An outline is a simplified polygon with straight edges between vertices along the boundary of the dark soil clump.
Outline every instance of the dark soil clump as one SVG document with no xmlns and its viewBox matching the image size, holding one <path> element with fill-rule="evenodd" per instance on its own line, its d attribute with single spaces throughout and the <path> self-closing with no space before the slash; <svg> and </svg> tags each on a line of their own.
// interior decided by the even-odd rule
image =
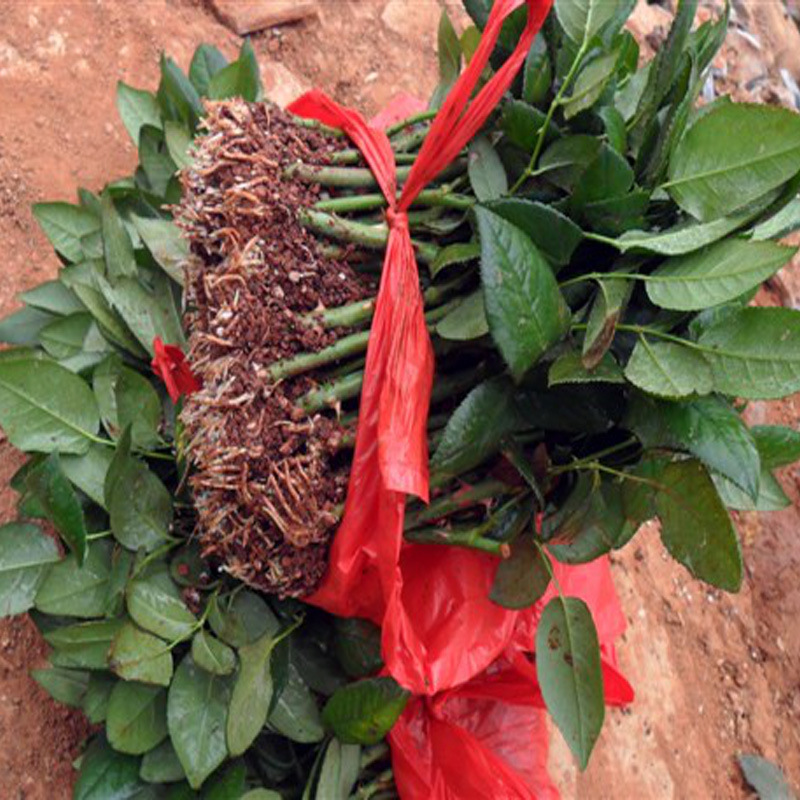
<svg viewBox="0 0 800 800">
<path fill-rule="evenodd" d="M 315 351 L 336 341 L 336 332 L 308 322 L 308 312 L 355 302 L 375 291 L 344 262 L 325 255 L 313 236 L 298 223 L 296 210 L 314 204 L 320 188 L 285 179 L 284 172 L 294 162 L 323 166 L 344 143 L 322 131 L 297 125 L 288 114 L 271 105 L 235 101 L 212 104 L 193 167 L 183 176 L 185 195 L 177 216 L 190 244 L 191 254 L 186 271 L 186 321 L 189 333 L 189 361 L 204 388 L 187 399 L 182 415 L 193 472 L 190 479 L 198 515 L 198 533 L 205 555 L 215 558 L 230 573 L 254 587 L 283 596 L 304 596 L 314 589 L 325 572 L 328 547 L 346 491 L 347 471 L 332 464 L 344 434 L 335 416 L 300 412 L 295 401 L 315 385 L 313 373 L 277 382 L 268 375 L 270 364 L 299 353 Z"/>
</svg>

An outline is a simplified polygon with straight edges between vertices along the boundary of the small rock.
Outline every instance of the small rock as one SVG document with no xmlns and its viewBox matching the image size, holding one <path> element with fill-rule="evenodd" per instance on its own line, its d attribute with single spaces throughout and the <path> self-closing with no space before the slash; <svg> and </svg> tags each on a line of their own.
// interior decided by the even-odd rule
<svg viewBox="0 0 800 800">
<path fill-rule="evenodd" d="M 242 2 L 242 0 L 212 0 L 212 5 L 219 19 L 228 27 L 241 36 L 275 26 L 299 20 L 309 16 L 316 16 L 319 12 L 317 4 L 314 0 L 264 0 L 258 2 Z"/>
</svg>

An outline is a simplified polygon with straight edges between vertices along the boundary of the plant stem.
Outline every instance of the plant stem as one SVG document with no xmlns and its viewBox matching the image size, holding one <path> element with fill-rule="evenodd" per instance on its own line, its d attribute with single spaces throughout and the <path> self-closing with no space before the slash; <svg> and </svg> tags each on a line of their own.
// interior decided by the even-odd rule
<svg viewBox="0 0 800 800">
<path fill-rule="evenodd" d="M 375 187 L 377 185 L 374 175 L 370 169 L 362 167 L 313 166 L 302 163 L 298 163 L 288 167 L 284 172 L 284 177 L 291 179 L 298 179 L 302 181 L 328 187 L 354 189 Z M 403 166 L 397 169 L 397 178 L 399 182 L 405 180 L 410 172 L 410 166 Z"/>
<path fill-rule="evenodd" d="M 363 371 L 358 371 L 344 377 L 320 386 L 301 397 L 296 403 L 298 407 L 310 414 L 333 406 L 339 402 L 357 397 L 361 391 L 363 380 Z"/>
<path fill-rule="evenodd" d="M 497 496 L 508 490 L 507 484 L 495 479 L 488 479 L 473 486 L 467 487 L 459 491 L 454 491 L 434 500 L 428 505 L 407 513 L 405 523 L 406 529 L 413 529 L 429 521 L 443 518 L 453 513 L 479 504 L 483 501 Z"/>
<path fill-rule="evenodd" d="M 548 474 L 552 476 L 557 475 L 580 468 L 586 464 L 597 462 L 601 459 L 625 450 L 637 444 L 638 440 L 634 437 L 630 437 L 624 441 L 608 447 L 583 458 L 570 462 L 569 464 L 557 466 L 548 470 Z"/>
<path fill-rule="evenodd" d="M 602 273 L 600 272 L 591 272 L 560 282 L 559 285 L 561 289 L 587 281 L 598 280 L 635 280 L 646 281 L 650 280 L 651 276 L 633 273 L 613 272 Z"/>
<path fill-rule="evenodd" d="M 342 213 L 373 210 L 386 208 L 387 204 L 384 195 L 377 193 L 357 195 L 318 201 L 313 208 L 319 211 Z M 415 200 L 413 205 L 454 208 L 461 210 L 467 210 L 473 207 L 475 201 L 470 197 L 450 193 L 447 186 L 440 189 L 422 191 Z"/>
<path fill-rule="evenodd" d="M 419 544 L 433 544 L 462 547 L 476 550 L 503 557 L 508 552 L 508 544 L 490 539 L 482 535 L 486 526 L 482 525 L 464 530 L 440 528 L 423 528 L 406 531 L 404 537 L 406 541 Z"/>
<path fill-rule="evenodd" d="M 358 164 L 363 164 L 363 155 L 357 150 L 350 149 L 336 152 L 330 155 L 330 160 L 331 164 L 340 166 Z M 416 153 L 400 152 L 395 152 L 395 160 L 397 164 L 404 165 L 409 165 L 413 163 L 416 158 Z"/>
<path fill-rule="evenodd" d="M 567 88 L 571 85 L 572 81 L 576 75 L 588 48 L 588 42 L 583 42 L 571 66 L 569 71 L 549 107 L 544 121 L 539 131 L 536 143 L 530 160 L 527 167 L 509 191 L 509 195 L 515 194 L 518 190 L 533 174 L 555 111 L 562 101 Z"/>
<path fill-rule="evenodd" d="M 389 230 L 387 224 L 375 225 L 367 225 L 343 219 L 339 217 L 311 209 L 299 209 L 298 214 L 298 219 L 303 226 L 316 233 L 336 240 L 356 244 L 369 249 L 378 250 L 384 250 L 388 241 Z M 432 244 L 424 242 L 412 241 L 420 261 L 424 263 L 432 263 L 438 252 L 438 247 Z"/>
<path fill-rule="evenodd" d="M 438 112 L 437 110 L 427 110 L 412 115 L 407 118 L 396 123 L 386 129 L 386 133 L 390 138 L 401 132 L 406 128 L 417 124 L 426 122 L 434 118 Z"/>
</svg>

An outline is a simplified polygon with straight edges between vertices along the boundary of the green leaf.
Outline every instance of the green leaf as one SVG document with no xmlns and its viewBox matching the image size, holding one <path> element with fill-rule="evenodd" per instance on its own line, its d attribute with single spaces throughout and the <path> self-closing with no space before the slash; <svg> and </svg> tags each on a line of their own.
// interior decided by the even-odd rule
<svg viewBox="0 0 800 800">
<path fill-rule="evenodd" d="M 181 235 L 180 231 L 174 223 L 168 220 L 139 217 L 134 215 L 132 219 L 134 225 L 141 238 L 156 261 L 164 270 L 171 279 L 182 286 L 184 281 L 183 265 L 189 254 L 188 245 Z"/>
<path fill-rule="evenodd" d="M 489 333 L 489 328 L 485 313 L 483 292 L 479 289 L 466 297 L 454 310 L 450 312 L 436 325 L 436 333 L 444 339 L 459 341 L 467 341 L 479 338 Z"/>
<path fill-rule="evenodd" d="M 121 359 L 115 356 L 105 360 L 93 373 L 93 387 L 103 425 L 112 438 L 118 438 L 122 430 L 131 425 L 132 444 L 142 450 L 158 446 L 161 441 L 158 431 L 162 415 L 162 408 L 160 398 L 150 382 L 140 373 L 123 365 Z"/>
<path fill-rule="evenodd" d="M 247 38 L 242 46 L 238 59 L 215 74 L 210 81 L 207 95 L 212 99 L 217 100 L 235 97 L 240 97 L 250 102 L 254 102 L 260 99 L 262 92 L 258 64 L 250 42 Z"/>
<path fill-rule="evenodd" d="M 132 242 L 110 195 L 105 191 L 101 197 L 101 217 L 104 252 L 107 273 L 112 282 L 121 276 L 136 277 L 137 269 Z"/>
<path fill-rule="evenodd" d="M 714 388 L 724 394 L 751 399 L 770 399 L 782 397 L 800 390 L 800 312 L 782 308 L 744 308 L 712 325 L 702 333 L 698 341 L 713 373 Z"/>
<path fill-rule="evenodd" d="M 595 59 L 585 66 L 578 75 L 571 94 L 563 103 L 563 107 L 565 118 L 569 119 L 590 108 L 598 101 L 614 73 L 618 56 L 618 52 L 611 52 Z"/>
<path fill-rule="evenodd" d="M 449 475 L 459 475 L 471 469 L 499 451 L 502 440 L 518 426 L 514 403 L 513 386 L 504 378 L 495 378 L 482 383 L 470 392 L 449 419 L 431 463 L 436 470 Z"/>
<path fill-rule="evenodd" d="M 503 131 L 510 142 L 520 148 L 528 154 L 532 153 L 537 144 L 539 131 L 545 123 L 545 114 L 538 109 L 526 103 L 516 100 L 512 100 L 503 104 L 503 120 L 502 125 Z"/>
<path fill-rule="evenodd" d="M 552 599 L 544 609 L 536 633 L 536 666 L 541 691 L 548 710 L 582 769 L 586 768 L 589 758 L 603 725 L 604 713 L 603 684 L 598 637 L 589 608 L 579 598 L 558 596 Z"/>
<path fill-rule="evenodd" d="M 435 278 L 440 272 L 453 265 L 465 263 L 479 259 L 480 253 L 480 246 L 475 242 L 457 243 L 440 248 L 430 266 L 430 273 L 432 278 Z"/>
<path fill-rule="evenodd" d="M 686 211 L 702 221 L 710 221 L 739 210 L 786 182 L 800 170 L 800 116 L 786 109 L 757 105 L 726 103 L 708 112 L 697 120 L 681 139 L 670 162 L 669 180 L 665 187 L 676 202 Z"/>
<path fill-rule="evenodd" d="M 486 315 L 493 338 L 516 380 L 520 380 L 528 370 L 546 351 L 567 332 L 570 321 L 569 310 L 559 290 L 552 271 L 531 240 L 523 231 L 488 209 L 477 207 L 476 212 L 481 243 L 481 278 L 484 291 Z"/>
<path fill-rule="evenodd" d="M 217 600 L 213 603 L 209 616 L 209 623 L 213 631 L 221 640 L 235 648 L 240 648 L 257 640 L 266 634 L 277 635 L 280 625 L 271 610 L 260 596 L 248 590 L 236 592 L 234 597 L 228 600 Z"/>
<path fill-rule="evenodd" d="M 131 623 L 127 623 L 117 632 L 109 653 L 111 670 L 122 679 L 161 686 L 169 686 L 173 672 L 172 656 L 168 647 L 163 641 L 152 635 L 141 630 Z"/>
<path fill-rule="evenodd" d="M 506 608 L 515 609 L 528 608 L 543 596 L 550 582 L 549 565 L 544 561 L 547 557 L 540 549 L 532 536 L 523 535 L 518 537 L 512 544 L 510 557 L 501 561 L 496 572 L 489 598 L 495 603 Z"/>
<path fill-rule="evenodd" d="M 776 425 L 766 425 L 751 427 L 750 432 L 755 440 L 761 459 L 762 466 L 768 469 L 773 469 L 795 463 L 800 457 L 800 431 L 784 426 Z"/>
<path fill-rule="evenodd" d="M 321 798 L 345 798 L 349 797 L 359 777 L 361 748 L 357 745 L 351 744 L 342 744 L 338 739 L 333 738 L 328 745 L 321 768 L 316 797 Z"/>
<path fill-rule="evenodd" d="M 573 253 L 583 238 L 583 232 L 572 220 L 550 205 L 517 198 L 503 198 L 486 205 L 489 210 L 511 223 L 524 232 L 550 263 L 557 268 L 567 265 L 571 260 Z"/>
<path fill-rule="evenodd" d="M 36 594 L 44 579 L 50 565 L 57 563 L 60 559 L 58 547 L 55 540 L 43 532 L 38 526 L 28 523 L 15 522 L 3 525 L 0 529 L 0 618 L 23 613 L 33 607 Z"/>
<path fill-rule="evenodd" d="M 261 788 L 263 789 L 255 789 L 248 792 L 242 796 L 241 800 L 282 800 L 282 796 L 276 792 Z"/>
<path fill-rule="evenodd" d="M 405 708 L 410 694 L 389 677 L 367 678 L 340 688 L 326 703 L 322 716 L 324 722 L 342 743 L 371 745 L 377 743 L 386 735 Z"/>
<path fill-rule="evenodd" d="M 162 196 L 166 194 L 170 181 L 177 171 L 177 167 L 169 153 L 163 131 L 151 126 L 144 126 L 140 131 L 139 150 L 141 167 L 146 177 L 149 190 L 155 195 Z"/>
<path fill-rule="evenodd" d="M 461 69 L 461 44 L 459 38 L 446 9 L 443 9 L 440 17 L 438 29 L 438 47 L 439 77 L 441 85 L 445 86 L 449 89 L 454 84 L 458 77 Z"/>
<path fill-rule="evenodd" d="M 204 96 L 208 95 L 210 80 L 228 64 L 227 60 L 217 47 L 207 44 L 201 44 L 196 50 L 192 59 L 189 70 L 189 78 L 199 95 Z"/>
<path fill-rule="evenodd" d="M 603 123 L 608 144 L 616 151 L 622 154 L 626 153 L 628 148 L 627 135 L 625 120 L 620 112 L 613 106 L 603 106 L 597 112 Z"/>
<path fill-rule="evenodd" d="M 685 256 L 668 259 L 647 278 L 647 293 L 653 303 L 663 308 L 678 310 L 697 311 L 735 299 L 773 275 L 790 260 L 796 252 L 796 248 L 783 246 L 770 242 L 759 242 L 736 239 L 728 239 L 703 250 Z"/>
<path fill-rule="evenodd" d="M 27 291 L 21 293 L 17 296 L 28 306 L 61 316 L 67 316 L 74 313 L 85 311 L 86 309 L 77 296 L 58 280 L 53 280 L 42 283 Z"/>
<path fill-rule="evenodd" d="M 168 121 L 165 125 L 165 140 L 168 152 L 172 160 L 180 171 L 189 168 L 193 164 L 193 159 L 189 153 L 189 150 L 192 145 L 193 141 L 191 134 L 185 126 L 180 123 L 172 121 Z"/>
<path fill-rule="evenodd" d="M 50 568 L 36 595 L 35 606 L 38 610 L 46 614 L 84 618 L 100 617 L 104 615 L 106 598 L 110 571 L 111 547 L 108 542 L 101 540 L 90 543 L 86 559 L 82 566 L 77 565 L 74 554 Z"/>
<path fill-rule="evenodd" d="M 645 447 L 649 449 L 660 447 L 682 450 L 691 453 L 710 469 L 726 476 L 754 498 L 758 497 L 761 468 L 759 452 L 753 437 L 736 411 L 728 404 L 715 397 L 700 398 L 689 402 L 664 402 L 638 396 L 632 399 L 625 424 L 634 432 Z"/>
<path fill-rule="evenodd" d="M 191 651 L 192 657 L 197 666 L 215 675 L 229 675 L 235 670 L 237 663 L 236 657 L 232 649 L 205 631 L 201 630 L 193 637 Z"/>
<path fill-rule="evenodd" d="M 116 100 L 117 108 L 123 123 L 134 145 L 139 146 L 139 136 L 142 126 L 149 125 L 157 128 L 161 127 L 160 113 L 156 97 L 151 92 L 135 89 L 121 81 L 117 82 L 117 93 Z"/>
<path fill-rule="evenodd" d="M 121 681 L 114 686 L 109 699 L 106 722 L 106 731 L 110 745 L 117 751 L 133 755 L 140 755 L 154 748 L 167 737 L 166 705 L 167 697 L 163 688 Z"/>
<path fill-rule="evenodd" d="M 714 387 L 711 368 L 703 356 L 697 350 L 672 342 L 652 342 L 642 337 L 637 343 L 624 371 L 626 378 L 634 385 L 650 394 L 666 398 L 680 398 L 695 394 L 708 394 Z"/>
<path fill-rule="evenodd" d="M 127 608 L 130 615 L 141 628 L 169 641 L 188 637 L 194 630 L 198 621 L 184 603 L 176 587 L 171 591 L 166 588 L 164 582 L 149 578 L 136 580 L 130 583 L 126 591 Z"/>
<path fill-rule="evenodd" d="M 169 533 L 173 518 L 172 495 L 156 475 L 142 462 L 118 451 L 109 473 L 117 466 L 116 478 L 111 487 L 106 486 L 106 496 L 110 520 L 110 526 L 115 538 L 126 548 L 135 551 L 141 548 L 150 551 L 163 544 Z"/>
<path fill-rule="evenodd" d="M 31 670 L 31 677 L 54 699 L 58 702 L 76 708 L 80 707 L 88 686 L 89 676 L 87 672 L 57 667 Z"/>
<path fill-rule="evenodd" d="M 752 239 L 756 241 L 773 240 L 778 240 L 800 229 L 800 198 L 795 198 L 774 215 L 755 226 L 752 232 Z M 20 295 L 21 299 L 25 299 L 24 295 Z"/>
<path fill-rule="evenodd" d="M 197 789 L 212 772 L 226 760 L 228 753 L 225 736 L 225 730 L 231 691 L 229 679 L 212 675 L 198 668 L 188 654 L 177 668 L 169 693 L 167 708 L 167 717 L 170 736 L 174 747 L 192 788 Z"/>
<path fill-rule="evenodd" d="M 760 800 L 796 800 L 796 796 L 793 792 L 783 773 L 779 767 L 759 755 L 753 754 L 738 754 L 737 759 L 747 782 L 756 792 Z"/>
<path fill-rule="evenodd" d="M 508 189 L 508 182 L 504 166 L 492 144 L 486 136 L 477 136 L 470 144 L 468 150 L 468 172 L 471 186 L 478 200 L 483 202 L 497 199 L 506 193 Z"/>
<path fill-rule="evenodd" d="M 613 342 L 616 332 L 616 327 L 630 299 L 633 289 L 633 282 L 621 279 L 598 280 L 598 290 L 589 315 L 582 348 L 582 363 L 588 369 L 593 369 L 602 362 Z"/>
<path fill-rule="evenodd" d="M 603 145 L 601 140 L 590 135 L 578 134 L 580 135 L 565 136 L 557 140 L 545 150 L 540 159 L 537 172 L 545 175 L 550 182 L 566 191 L 571 192 L 574 186 L 583 174 L 590 163 L 597 157 Z"/>
<path fill-rule="evenodd" d="M 87 532 L 82 507 L 73 488 L 61 468 L 58 453 L 53 453 L 28 474 L 25 483 L 28 493 L 37 500 L 46 516 L 52 523 L 77 559 L 78 564 L 82 564 L 85 558 L 87 547 Z"/>
<path fill-rule="evenodd" d="M 185 779 L 185 773 L 170 739 L 166 738 L 159 746 L 145 754 L 142 759 L 139 774 L 140 778 L 145 782 L 158 784 L 179 782 Z"/>
<path fill-rule="evenodd" d="M 757 497 L 754 499 L 737 485 L 728 478 L 718 473 L 712 473 L 712 479 L 722 502 L 729 509 L 744 511 L 755 511 L 764 512 L 781 510 L 790 506 L 791 502 L 774 476 L 768 469 L 762 468 L 759 478 L 759 489 Z"/>
<path fill-rule="evenodd" d="M 0 423 L 12 444 L 22 450 L 38 452 L 85 453 L 99 428 L 99 417 L 96 404 L 90 389 L 82 379 L 66 369 L 48 360 L 22 356 L 18 358 L 10 356 L 0 360 Z"/>
<path fill-rule="evenodd" d="M 93 740 L 81 762 L 78 778 L 74 788 L 73 800 L 131 800 L 138 797 L 143 787 L 138 778 L 139 766 L 139 759 L 116 752 L 110 748 L 104 737 L 100 736 Z"/>
<path fill-rule="evenodd" d="M 61 667 L 79 669 L 103 670 L 108 668 L 108 651 L 115 636 L 122 625 L 121 620 L 111 620 L 95 621 L 62 626 L 45 633 L 44 638 L 54 649 L 50 657 L 51 663 Z"/>
<path fill-rule="evenodd" d="M 383 665 L 381 649 L 381 637 L 380 628 L 370 621 L 357 618 L 346 618 L 336 617 L 334 621 L 336 634 L 335 647 L 337 657 L 347 675 L 354 678 L 366 677 L 379 671 Z"/>
<path fill-rule="evenodd" d="M 735 215 L 724 217 L 705 223 L 698 223 L 694 221 L 687 221 L 664 231 L 643 231 L 629 230 L 612 243 L 623 252 L 635 250 L 670 256 L 678 256 L 692 253 L 718 241 L 747 223 L 752 216 L 748 213 L 741 213 Z"/>
<path fill-rule="evenodd" d="M 613 202 L 623 202 L 634 182 L 634 174 L 626 158 L 604 143 L 577 180 L 571 199 L 571 206 L 576 209 L 597 208 L 600 203 L 607 207 Z"/>
<path fill-rule="evenodd" d="M 97 724 L 106 720 L 108 701 L 112 690 L 117 680 L 112 676 L 103 672 L 95 672 L 90 677 L 86 692 L 82 700 L 82 708 L 87 718 L 91 724 Z"/>
<path fill-rule="evenodd" d="M 522 98 L 526 103 L 537 104 L 545 99 L 550 89 L 552 81 L 552 69 L 544 38 L 540 35 L 536 37 L 527 55 L 523 72 L 523 85 Z"/>
<path fill-rule="evenodd" d="M 624 375 L 618 364 L 610 354 L 606 353 L 598 364 L 591 369 L 587 369 L 579 353 L 574 351 L 566 353 L 553 362 L 548 373 L 548 387 L 561 384 L 602 382 L 609 383 L 625 383 Z"/>
<path fill-rule="evenodd" d="M 618 0 L 555 0 L 555 10 L 558 20 L 569 38 L 577 45 L 587 44 L 611 21 L 618 9 L 619 4 Z"/>
<path fill-rule="evenodd" d="M 29 346 L 33 347 L 39 345 L 39 335 L 42 330 L 56 319 L 53 315 L 35 308 L 22 308 L 21 310 L 6 316 L 0 322 L 0 342 L 13 345 Z"/>
<path fill-rule="evenodd" d="M 110 448 L 97 444 L 92 444 L 87 452 L 81 455 L 65 455 L 60 458 L 62 471 L 71 482 L 94 502 L 103 508 L 106 508 L 104 496 L 104 484 L 107 472 L 113 458 L 114 451 Z"/>
<path fill-rule="evenodd" d="M 284 736 L 298 743 L 315 743 L 321 741 L 325 734 L 316 701 L 294 665 L 290 663 L 285 684 L 275 700 L 269 714 L 268 721 L 269 726 Z"/>
<path fill-rule="evenodd" d="M 161 80 L 157 97 L 162 110 L 168 117 L 181 120 L 193 129 L 198 119 L 204 115 L 204 109 L 197 91 L 173 59 L 162 54 L 161 61 Z"/>
<path fill-rule="evenodd" d="M 34 204 L 32 210 L 37 221 L 57 252 L 70 262 L 77 262 L 103 256 L 103 246 L 101 232 L 101 221 L 92 213 L 81 207 L 61 202 Z"/>
<path fill-rule="evenodd" d="M 57 359 L 68 359 L 81 354 L 91 353 L 95 355 L 97 361 L 102 359 L 104 353 L 111 349 L 103 338 L 90 313 L 80 312 L 65 317 L 59 318 L 42 328 L 39 335 L 40 342 L 47 353 Z"/>
<path fill-rule="evenodd" d="M 699 579 L 724 590 L 735 592 L 740 588 L 743 570 L 741 551 L 737 535 L 730 518 L 707 471 L 698 461 L 687 460 L 666 463 L 656 475 L 657 487 L 655 498 L 655 510 L 661 521 L 661 535 L 663 543 L 673 557 Z"/>
<path fill-rule="evenodd" d="M 240 669 L 233 689 L 227 722 L 227 740 L 229 753 L 234 756 L 243 754 L 250 746 L 266 723 L 272 700 L 274 688 L 270 668 L 270 659 L 277 640 L 269 633 L 255 642 L 239 649 Z"/>
</svg>

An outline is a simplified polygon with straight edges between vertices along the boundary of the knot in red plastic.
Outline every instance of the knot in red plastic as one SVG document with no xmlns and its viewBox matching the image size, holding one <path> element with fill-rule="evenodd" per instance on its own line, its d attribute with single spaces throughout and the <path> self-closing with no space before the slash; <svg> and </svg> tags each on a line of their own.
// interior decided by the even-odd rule
<svg viewBox="0 0 800 800">
<path fill-rule="evenodd" d="M 408 230 L 408 217 L 406 212 L 392 208 L 388 208 L 385 213 L 386 220 L 390 230 L 399 229 L 404 229 Z"/>
</svg>

